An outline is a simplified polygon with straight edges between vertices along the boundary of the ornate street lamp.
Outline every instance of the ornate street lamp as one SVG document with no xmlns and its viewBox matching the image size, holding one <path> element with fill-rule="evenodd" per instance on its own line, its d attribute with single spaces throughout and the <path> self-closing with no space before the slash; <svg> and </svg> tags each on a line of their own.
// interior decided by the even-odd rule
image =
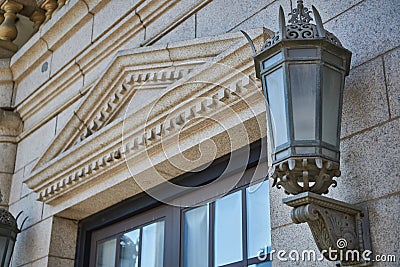
<svg viewBox="0 0 400 267">
<path fill-rule="evenodd" d="M 22 214 L 22 210 L 15 219 L 12 214 L 8 211 L 4 209 L 0 208 L 0 267 L 9 267 L 10 263 L 13 252 L 17 234 L 21 232 L 20 230 L 27 218 L 27 216 L 21 224 L 21 228 L 18 229 L 17 223 L 18 217 Z M 2 197 L 0 193 L 0 203 Z"/>
<path fill-rule="evenodd" d="M 332 177 L 340 176 L 339 165 L 339 145 L 343 92 L 345 78 L 349 73 L 350 66 L 351 52 L 341 46 L 340 42 L 335 36 L 324 29 L 318 12 L 313 8 L 316 25 L 309 23 L 312 19 L 310 15 L 311 11 L 304 7 L 302 1 L 298 1 L 298 6 L 291 14 L 289 25 L 285 26 L 284 12 L 281 6 L 279 16 L 280 30 L 265 43 L 263 50 L 254 57 L 257 77 L 261 78 L 265 96 L 268 104 L 268 120 L 271 131 L 273 175 L 276 185 L 283 186 L 286 192 L 290 194 L 296 194 L 307 191 L 320 194 L 327 193 L 329 186 L 336 183 Z"/>
<path fill-rule="evenodd" d="M 362 208 L 319 195 L 326 194 L 331 185 L 336 186 L 336 182 L 332 178 L 340 176 L 340 138 L 342 106 L 345 77 L 349 74 L 351 57 L 351 52 L 343 48 L 339 40 L 331 33 L 324 29 L 320 15 L 314 6 L 311 11 L 303 5 L 303 1 L 297 1 L 297 6 L 290 14 L 288 25 L 286 25 L 283 7 L 279 11 L 279 31 L 265 42 L 261 52 L 257 53 L 249 36 L 243 32 L 250 43 L 254 53 L 256 75 L 261 81 L 267 105 L 267 114 L 272 152 L 272 169 L 270 174 L 274 180 L 274 186 L 283 187 L 286 193 L 296 195 L 283 200 L 288 205 L 294 207 L 292 218 L 295 223 L 308 222 L 319 249 L 328 260 L 336 260 L 325 252 L 330 248 L 348 251 L 353 249 L 363 252 L 370 248 L 367 212 Z M 352 258 L 340 258 L 342 264 L 354 265 L 360 263 L 366 264 L 367 260 Z M 346 239 L 347 247 L 341 247 L 336 240 Z M 311 24 L 311 12 L 314 16 L 315 24 Z"/>
</svg>

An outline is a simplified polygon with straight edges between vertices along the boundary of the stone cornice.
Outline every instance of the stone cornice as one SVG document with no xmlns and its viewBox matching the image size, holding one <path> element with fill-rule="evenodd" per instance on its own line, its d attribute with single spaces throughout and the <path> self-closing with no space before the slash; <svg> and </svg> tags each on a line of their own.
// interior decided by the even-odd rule
<svg viewBox="0 0 400 267">
<path fill-rule="evenodd" d="M 192 66 L 197 65 L 204 61 L 194 60 L 196 54 L 200 60 L 208 59 L 225 50 L 242 38 L 240 34 L 236 33 L 217 37 L 202 38 L 193 41 L 179 42 L 173 45 L 165 45 L 142 48 L 124 51 L 118 53 L 113 62 L 104 73 L 102 77 L 94 86 L 86 100 L 82 103 L 80 108 L 76 112 L 76 116 L 68 122 L 66 126 L 54 142 L 40 159 L 35 168 L 37 168 L 57 155 L 75 143 L 77 138 L 81 136 L 83 131 L 82 127 L 86 128 L 93 128 L 94 124 L 108 108 L 107 104 L 115 100 L 115 95 L 121 95 L 121 90 L 124 91 L 128 85 L 125 81 L 134 75 L 142 75 L 143 72 L 148 73 L 153 69 L 160 71 L 162 69 L 178 71 L 178 74 L 186 68 L 185 65 Z M 79 129 L 78 133 L 75 129 Z M 76 119 L 78 116 L 80 120 Z"/>
<path fill-rule="evenodd" d="M 194 69 L 192 73 L 186 78 L 179 80 L 177 84 L 173 84 L 154 106 L 150 105 L 127 117 L 113 122 L 101 131 L 94 134 L 76 146 L 60 154 L 55 158 L 37 168 L 32 175 L 24 181 L 29 187 L 39 194 L 39 199 L 47 203 L 60 203 L 54 201 L 72 190 L 75 192 L 78 187 L 115 168 L 120 168 L 124 163 L 123 157 L 129 159 L 143 153 L 151 153 L 152 149 L 159 150 L 160 135 L 170 135 L 173 140 L 173 136 L 178 135 L 185 136 L 187 149 L 197 145 L 191 139 L 194 135 L 205 134 L 210 138 L 220 135 L 224 131 L 204 122 L 195 124 L 182 130 L 181 128 L 188 120 L 206 112 L 211 118 L 216 116 L 221 120 L 232 120 L 230 113 L 234 109 L 240 116 L 242 121 L 251 120 L 263 112 L 265 108 L 260 90 L 254 88 L 252 69 L 252 60 L 250 51 L 245 40 L 241 39 L 237 44 L 230 43 L 230 49 L 215 57 L 212 61 Z M 261 44 L 264 38 L 261 30 L 252 33 L 257 43 Z M 98 96 L 95 89 L 103 87 L 96 87 L 87 98 L 95 102 Z M 127 143 L 121 145 L 121 129 L 126 121 L 124 129 L 124 139 Z M 78 111 L 85 112 L 91 107 L 83 103 Z M 107 76 L 111 73 L 106 72 L 104 80 L 113 80 Z M 256 107 L 256 111 L 251 112 L 248 105 Z M 260 133 L 254 132 L 255 138 L 260 138 Z M 73 117 L 69 124 L 77 123 Z M 199 81 L 207 81 L 207 84 L 199 84 Z M 229 123 L 234 128 L 236 123 Z M 177 145 L 172 141 L 172 148 Z M 171 137 L 164 136 L 167 141 Z M 232 36 L 240 37 L 239 33 Z M 129 61 L 129 56 L 124 59 Z M 252 83 L 253 89 L 249 88 Z M 172 112 L 171 107 L 175 107 Z"/>
</svg>

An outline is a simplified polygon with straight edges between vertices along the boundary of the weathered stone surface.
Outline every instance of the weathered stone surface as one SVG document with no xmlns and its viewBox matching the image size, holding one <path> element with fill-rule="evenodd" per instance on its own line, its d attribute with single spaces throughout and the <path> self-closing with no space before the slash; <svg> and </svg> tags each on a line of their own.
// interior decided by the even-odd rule
<svg viewBox="0 0 400 267">
<path fill-rule="evenodd" d="M 9 202 L 10 196 L 10 192 L 12 180 L 12 174 L 4 173 L 0 173 L 0 192 L 2 196 L 2 200 L 0 203 L 0 205 L 2 205 L 6 206 Z"/>
<path fill-rule="evenodd" d="M 57 217 L 53 217 L 53 225 L 51 235 L 51 241 L 49 254 L 53 256 L 62 258 L 75 259 L 76 242 L 78 230 L 78 225 L 77 221 L 74 221 Z M 52 264 L 48 266 L 53 266 Z"/>
<path fill-rule="evenodd" d="M 17 152 L 15 169 L 16 171 L 34 160 L 42 154 L 47 146 L 51 141 L 55 135 L 56 123 L 56 119 L 54 118 L 48 122 L 36 131 L 31 134 L 21 141 L 18 145 Z"/>
<path fill-rule="evenodd" d="M 0 59 L 0 108 L 3 107 L 11 107 L 13 91 L 13 78 L 12 73 L 10 69 L 10 60 L 8 59 Z"/>
<path fill-rule="evenodd" d="M 7 83 L 0 83 L 0 108 L 3 107 L 10 107 L 12 102 L 13 87 L 13 83 L 11 82 Z"/>
<path fill-rule="evenodd" d="M 73 267 L 75 266 L 74 261 L 73 259 L 68 259 L 53 257 L 49 257 L 48 264 L 47 266 L 56 267 Z"/>
<path fill-rule="evenodd" d="M 90 16 L 82 20 L 75 30 L 68 32 L 61 40 L 60 45 L 54 48 L 53 59 L 51 63 L 51 75 L 54 75 L 58 71 L 71 60 L 91 44 L 91 37 L 92 33 L 93 21 Z"/>
<path fill-rule="evenodd" d="M 391 116 L 393 117 L 400 116 L 400 71 L 399 67 L 400 57 L 400 49 L 397 49 L 389 53 L 384 56 L 387 86 Z"/>
<path fill-rule="evenodd" d="M 140 17 L 146 27 L 146 40 L 152 39 L 156 36 L 164 35 L 166 30 L 172 25 L 176 25 L 181 24 L 184 19 L 188 16 L 194 15 L 196 9 L 199 4 L 204 4 L 205 0 L 185 0 L 187 1 L 168 2 L 164 2 L 163 6 L 158 6 L 145 3 L 140 6 L 136 11 Z"/>
<path fill-rule="evenodd" d="M 29 217 L 26 222 L 24 226 L 25 229 L 41 221 L 42 217 L 43 203 L 36 201 L 36 195 L 35 193 L 31 193 L 24 197 L 23 197 L 18 201 L 14 203 L 9 206 L 9 210 L 12 214 L 16 216 L 19 212 L 23 211 L 23 215 L 22 218 Z"/>
<path fill-rule="evenodd" d="M 399 193 L 395 195 L 390 195 L 381 199 L 374 200 L 367 203 L 369 214 L 372 247 L 374 255 L 396 255 L 396 262 L 382 262 L 373 265 L 385 267 L 388 266 L 396 266 L 400 257 L 400 243 L 398 239 L 398 234 L 400 231 L 400 225 L 398 222 L 398 216 L 400 213 L 400 195 Z"/>
<path fill-rule="evenodd" d="M 400 155 L 398 151 L 400 144 L 400 120 L 396 120 L 352 137 L 341 142 L 341 166 L 342 176 L 337 179 L 338 184 L 337 188 L 332 188 L 328 196 L 351 203 L 358 203 L 381 197 L 398 192 L 400 187 L 400 172 L 398 166 L 400 159 Z"/>
<path fill-rule="evenodd" d="M 144 28 L 138 32 L 130 38 L 116 48 L 113 47 L 106 51 L 110 54 L 105 58 L 104 58 L 96 64 L 88 68 L 83 69 L 84 77 L 84 86 L 87 87 L 101 77 L 101 76 L 106 70 L 112 62 L 118 52 L 122 50 L 130 49 L 134 48 L 138 48 L 144 40 L 145 36 L 145 32 Z M 100 45 L 100 47 L 94 48 L 92 49 L 91 53 L 96 54 L 95 50 L 96 51 L 100 51 L 105 48 Z M 113 32 L 109 34 L 118 34 L 118 31 Z M 96 56 L 93 57 L 92 60 L 95 60 Z M 81 63 L 78 58 L 78 63 L 81 64 Z M 113 51 L 113 54 L 108 52 Z M 103 38 L 99 39 L 103 41 Z M 119 37 L 114 37 L 117 38 Z M 97 41 L 100 42 L 102 41 Z"/>
<path fill-rule="evenodd" d="M 271 227 L 272 229 L 292 223 L 291 217 L 290 216 L 292 208 L 286 205 L 282 202 L 282 199 L 288 197 L 288 195 L 284 193 L 284 189 L 283 188 L 279 189 L 276 187 L 272 187 L 273 181 L 274 180 L 270 179 L 270 206 L 271 210 L 270 214 L 271 218 Z"/>
<path fill-rule="evenodd" d="M 22 185 L 23 179 L 24 169 L 21 169 L 13 175 L 12 179 L 10 197 L 9 202 L 10 204 L 15 203 L 15 202 L 20 200 L 21 195 Z"/>
<path fill-rule="evenodd" d="M 17 145 L 12 143 L 4 143 L 0 142 L 0 154 L 1 158 L 0 165 L 0 173 L 7 173 L 12 174 L 14 171 L 15 158 L 16 154 L 16 149 Z"/>
<path fill-rule="evenodd" d="M 47 57 L 49 56 L 45 54 L 50 52 L 46 43 L 43 39 L 40 39 L 40 34 L 34 34 L 23 47 L 21 47 L 11 59 L 10 64 L 13 75 L 13 78 L 17 80 L 22 74 L 32 68 L 32 62 L 41 61 L 43 60 L 43 56 Z"/>
<path fill-rule="evenodd" d="M 80 30 L 78 29 L 85 24 L 81 22 L 85 23 L 88 19 L 93 20 L 92 15 L 88 13 L 88 8 L 84 1 L 78 0 L 70 0 L 63 8 L 54 13 L 54 17 L 46 23 L 43 26 L 40 30 L 40 37 L 45 40 L 50 50 L 54 51 L 56 47 L 60 46 L 64 42 L 67 37 L 71 35 Z M 91 30 L 89 34 L 91 35 Z"/>
<path fill-rule="evenodd" d="M 290 1 L 276 1 L 273 2 L 265 8 L 259 11 L 242 22 L 234 27 L 231 31 L 247 30 L 259 27 L 264 27 L 274 32 L 278 31 L 278 23 L 279 7 L 282 6 L 284 10 L 285 14 L 290 13 L 291 9 Z"/>
<path fill-rule="evenodd" d="M 321 16 L 322 21 L 325 22 L 342 13 L 351 8 L 357 4 L 363 1 L 364 0 L 350 0 L 337 2 L 337 1 L 315 0 L 311 1 L 304 1 L 304 5 L 307 7 L 311 8 L 311 5 L 314 5 L 317 9 Z M 295 6 L 295 1 L 292 1 L 293 5 L 294 8 Z M 315 21 L 312 22 L 315 23 Z"/>
<path fill-rule="evenodd" d="M 49 256 L 51 257 L 45 257 L 32 263 L 28 265 L 25 266 L 28 267 L 42 267 L 46 266 L 53 267 L 74 267 L 74 260 L 72 259 L 68 259 L 55 257 Z M 26 267 L 24 266 L 26 265 L 22 266 L 20 267 Z"/>
<path fill-rule="evenodd" d="M 83 82 L 84 76 L 80 74 L 62 83 L 59 88 L 53 86 L 53 90 L 58 90 L 58 94 L 53 94 L 46 99 L 40 103 L 41 107 L 35 110 L 28 113 L 30 116 L 25 119 L 24 124 L 24 130 L 27 131 L 41 123 L 42 121 L 50 116 L 54 117 L 57 113 L 57 111 L 61 109 L 75 99 L 80 99 L 82 96 L 81 91 L 83 86 Z M 56 80 L 58 78 L 53 76 L 52 80 Z M 69 68 L 78 68 L 77 66 L 71 67 Z M 50 84 L 45 86 L 52 87 Z"/>
<path fill-rule="evenodd" d="M 271 0 L 263 1 L 244 0 L 242 1 L 217 0 L 213 1 L 197 13 L 197 37 L 213 35 L 225 33 L 229 31 L 261 9 L 271 3 Z M 257 23 L 255 26 L 259 27 L 261 25 Z M 278 14 L 276 9 L 274 14 Z M 260 22 L 261 23 L 268 19 L 265 19 Z"/>
<path fill-rule="evenodd" d="M 30 71 L 29 71 L 22 75 L 18 77 L 16 86 L 16 90 L 15 103 L 19 104 L 39 87 L 49 79 L 50 75 L 50 70 L 52 62 L 52 52 L 46 52 L 42 59 L 35 62 L 32 67 L 32 61 L 31 64 Z"/>
<path fill-rule="evenodd" d="M 73 115 L 74 117 L 74 113 L 81 103 L 83 99 L 84 98 L 80 98 L 77 100 L 67 108 L 59 114 L 57 115 L 57 119 L 56 134 L 58 134 L 63 128 L 66 124 L 71 118 Z"/>
<path fill-rule="evenodd" d="M 96 40 L 103 34 L 115 23 L 119 20 L 128 12 L 133 12 L 138 0 L 114 0 L 112 1 L 102 1 L 97 7 L 90 12 L 94 14 L 93 30 L 93 34 L 92 41 Z"/>
<path fill-rule="evenodd" d="M 180 25 L 164 36 L 158 41 L 155 43 L 159 44 L 162 44 L 170 42 L 174 42 L 183 40 L 192 39 L 196 37 L 195 23 L 195 16 L 191 16 L 191 17 L 187 19 L 183 22 Z"/>
<path fill-rule="evenodd" d="M 16 243 L 15 249 L 13 255 L 13 266 L 20 266 L 28 263 L 33 262 L 44 257 L 48 255 L 51 235 L 50 236 L 52 225 L 52 218 L 49 218 L 29 228 L 25 228 L 18 236 Z"/>
<path fill-rule="evenodd" d="M 334 33 L 346 48 L 353 52 L 352 62 L 352 66 L 356 66 L 362 63 L 396 47 L 400 44 L 400 40 L 398 37 L 400 34 L 400 29 L 397 25 L 398 11 L 400 8 L 400 1 L 396 0 L 387 0 L 383 5 L 381 0 L 366 0 L 332 20 L 325 24 L 326 29 Z"/>
<path fill-rule="evenodd" d="M 351 70 L 348 78 L 346 78 L 346 85 L 344 91 L 342 127 L 341 136 L 344 137 L 375 125 L 389 119 L 388 108 L 383 67 L 381 58 L 378 58 L 370 62 L 357 68 Z"/>
<path fill-rule="evenodd" d="M 290 224 L 272 230 L 272 249 L 275 250 L 272 260 L 274 264 L 273 266 L 282 266 L 289 267 L 293 266 L 318 267 L 324 266 L 328 267 L 333 265 L 333 263 L 326 260 L 319 260 L 321 256 L 313 238 L 311 231 L 306 223 L 300 224 Z M 303 257 L 303 251 L 315 251 L 317 259 L 309 261 L 307 258 L 307 254 Z M 279 250 L 285 251 L 285 254 L 279 255 Z M 298 260 L 296 260 L 297 252 L 299 255 Z M 307 260 L 303 260 L 304 257 Z"/>
</svg>

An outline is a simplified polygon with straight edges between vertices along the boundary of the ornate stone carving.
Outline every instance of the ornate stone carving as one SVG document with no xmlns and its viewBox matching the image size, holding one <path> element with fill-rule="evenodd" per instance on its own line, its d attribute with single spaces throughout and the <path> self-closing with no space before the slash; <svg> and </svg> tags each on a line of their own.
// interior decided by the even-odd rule
<svg viewBox="0 0 400 267">
<path fill-rule="evenodd" d="M 4 19 L 0 27 L 0 46 L 15 53 L 18 49 L 18 46 L 11 42 L 16 39 L 18 32 L 15 24 L 16 18 L 16 14 L 23 9 L 23 5 L 19 3 L 10 0 L 6 0 L 1 7 L 4 12 Z"/>
<path fill-rule="evenodd" d="M 308 191 L 319 194 L 328 193 L 328 189 L 332 184 L 335 188 L 337 182 L 332 178 L 336 177 L 340 177 L 340 172 L 338 163 L 321 158 L 298 158 L 296 159 L 289 159 L 281 162 L 278 166 L 274 166 L 271 171 L 271 176 L 274 180 L 273 186 L 277 186 L 279 188 L 282 186 L 287 194 L 297 194 Z"/>
<path fill-rule="evenodd" d="M 293 222 L 297 224 L 302 223 L 308 223 L 316 243 L 319 249 L 326 259 L 333 261 L 340 260 L 343 266 L 354 265 L 370 265 L 363 257 L 363 252 L 371 249 L 369 232 L 368 213 L 366 209 L 308 192 L 306 192 L 295 196 L 284 199 L 284 203 L 294 208 L 291 215 Z"/>
<path fill-rule="evenodd" d="M 46 11 L 45 15 L 45 19 L 43 23 L 45 23 L 50 20 L 55 10 L 57 9 L 58 5 L 57 1 L 55 0 L 47 0 L 42 4 L 41 8 L 45 10 Z"/>
<path fill-rule="evenodd" d="M 57 10 L 61 9 L 66 3 L 68 1 L 64 0 L 58 0 L 57 3 L 58 5 Z"/>
<path fill-rule="evenodd" d="M 126 157 L 131 156 L 145 150 L 146 146 L 158 144 L 161 140 L 161 136 L 168 139 L 168 135 L 172 135 L 181 130 L 187 121 L 193 118 L 205 116 L 203 114 L 211 114 L 219 110 L 219 103 L 224 102 L 226 105 L 228 102 L 241 101 L 248 91 L 248 86 L 251 87 L 254 82 L 252 78 L 254 74 L 234 82 L 229 86 L 230 90 L 226 88 L 220 88 L 210 94 L 205 95 L 201 98 L 206 98 L 210 100 L 206 103 L 202 102 L 193 103 L 187 106 L 184 111 L 174 116 L 143 131 L 126 141 L 125 145 L 121 146 L 105 155 L 101 155 L 93 161 L 78 169 L 68 176 L 56 181 L 40 191 L 38 195 L 38 200 L 47 203 L 51 202 L 58 197 L 58 194 L 63 191 L 68 190 L 76 186 L 89 180 L 96 175 L 104 171 L 112 165 L 123 162 Z"/>
<path fill-rule="evenodd" d="M 44 21 L 46 17 L 44 11 L 40 10 L 42 9 L 38 9 L 34 11 L 30 18 L 31 21 L 34 22 L 34 28 L 35 32 L 37 32 Z"/>
<path fill-rule="evenodd" d="M 17 136 L 22 132 L 23 128 L 23 124 L 21 120 L 21 119 L 17 113 L 0 109 L 0 137 L 1 139 L 6 138 L 14 138 Z"/>
<path fill-rule="evenodd" d="M 193 69 L 179 69 L 174 71 L 152 72 L 147 72 L 136 74 L 135 76 L 131 75 L 127 77 L 125 82 L 120 87 L 111 97 L 108 102 L 104 105 L 103 109 L 98 113 L 92 121 L 88 122 L 88 125 L 75 143 L 75 145 L 86 139 L 94 133 L 100 130 L 103 126 L 107 124 L 126 99 L 131 93 L 133 88 L 147 83 L 148 84 L 160 83 L 169 84 L 174 82 L 180 79 L 190 73 Z"/>
<path fill-rule="evenodd" d="M 291 11 L 293 12 L 288 14 L 292 17 L 291 18 L 289 21 L 290 24 L 308 24 L 312 19 L 310 15 L 311 11 L 307 10 L 309 9 L 305 7 L 304 8 L 303 1 L 296 1 L 298 2 L 298 6 Z"/>
</svg>

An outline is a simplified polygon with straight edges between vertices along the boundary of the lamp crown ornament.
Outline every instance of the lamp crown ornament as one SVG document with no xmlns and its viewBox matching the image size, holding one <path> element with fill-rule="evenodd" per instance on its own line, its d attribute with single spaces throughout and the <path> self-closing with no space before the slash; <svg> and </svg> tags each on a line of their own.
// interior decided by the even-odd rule
<svg viewBox="0 0 400 267">
<path fill-rule="evenodd" d="M 292 13 L 289 13 L 290 16 L 292 16 L 290 20 L 289 21 L 290 24 L 307 24 L 312 20 L 313 20 L 310 15 L 311 11 L 309 11 L 307 7 L 306 9 L 303 4 L 303 1 L 299 0 L 301 1 L 297 1 L 297 5 L 298 4 L 297 8 L 293 9 Z"/>
<path fill-rule="evenodd" d="M 339 40 L 335 35 L 324 29 L 321 17 L 317 9 L 312 5 L 312 12 L 306 7 L 304 7 L 303 1 L 297 1 L 297 7 L 293 9 L 291 13 L 289 13 L 290 18 L 287 25 L 286 25 L 284 12 L 282 7 L 280 7 L 279 14 L 279 31 L 265 42 L 263 50 L 268 48 L 283 40 L 306 39 L 325 39 L 334 44 L 339 46 L 343 46 Z M 314 19 L 311 16 L 312 13 L 314 15 Z M 315 20 L 315 24 L 310 23 Z"/>
</svg>

